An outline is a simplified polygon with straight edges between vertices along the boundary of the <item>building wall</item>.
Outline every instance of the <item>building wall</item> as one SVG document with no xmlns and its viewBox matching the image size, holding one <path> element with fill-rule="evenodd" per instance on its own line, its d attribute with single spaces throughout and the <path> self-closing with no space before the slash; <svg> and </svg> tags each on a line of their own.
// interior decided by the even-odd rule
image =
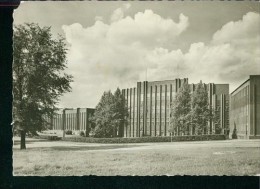
<svg viewBox="0 0 260 189">
<path fill-rule="evenodd" d="M 78 108 L 76 109 L 61 109 L 56 112 L 56 113 L 49 121 L 51 124 L 51 129 L 54 130 L 67 130 L 78 131 L 78 130 L 82 131 L 86 131 L 88 127 L 89 129 L 91 126 L 90 118 L 93 116 L 94 112 L 95 109 L 89 108 Z"/>
<path fill-rule="evenodd" d="M 123 89 L 122 92 L 126 100 L 129 112 L 128 120 L 124 127 L 124 137 L 156 136 L 170 136 L 169 128 L 170 130 L 170 106 L 181 86 L 186 82 L 188 83 L 188 78 L 180 79 L 161 81 L 147 82 L 149 81 L 137 82 L 137 86 L 135 88 Z M 219 114 L 222 110 L 221 125 L 223 129 L 228 127 L 229 123 L 228 118 L 228 104 L 229 84 L 204 84 L 205 88 L 207 88 L 209 92 L 210 105 L 215 105 L 213 106 L 220 109 Z M 210 126 L 211 124 L 209 133 L 214 133 L 214 128 L 213 121 L 209 122 Z M 195 90 L 197 84 L 190 84 L 191 92 Z"/>
<path fill-rule="evenodd" d="M 248 80 L 231 93 L 230 98 L 230 137 L 232 137 L 232 132 L 236 126 L 237 134 L 238 138 L 260 138 L 260 111 L 259 113 L 260 107 L 260 75 L 256 76 L 250 76 Z"/>
</svg>

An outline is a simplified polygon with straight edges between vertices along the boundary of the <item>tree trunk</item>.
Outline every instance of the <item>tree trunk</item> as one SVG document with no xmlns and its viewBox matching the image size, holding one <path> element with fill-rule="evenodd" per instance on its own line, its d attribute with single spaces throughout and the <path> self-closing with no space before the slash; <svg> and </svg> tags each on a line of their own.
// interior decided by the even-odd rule
<svg viewBox="0 0 260 189">
<path fill-rule="evenodd" d="M 21 130 L 20 133 L 21 136 L 20 149 L 26 149 L 25 139 L 26 135 L 26 131 L 25 130 Z"/>
</svg>

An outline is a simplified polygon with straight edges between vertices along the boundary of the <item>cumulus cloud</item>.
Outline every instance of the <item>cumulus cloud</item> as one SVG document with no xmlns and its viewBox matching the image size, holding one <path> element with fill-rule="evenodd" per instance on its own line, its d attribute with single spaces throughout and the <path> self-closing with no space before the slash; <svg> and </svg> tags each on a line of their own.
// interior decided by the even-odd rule
<svg viewBox="0 0 260 189">
<path fill-rule="evenodd" d="M 111 14 L 110 20 L 111 22 L 115 22 L 120 20 L 124 17 L 124 13 L 131 7 L 131 4 L 129 3 L 124 4 L 122 7 L 121 7 L 113 11 L 112 16 Z"/>
<path fill-rule="evenodd" d="M 95 21 L 103 21 L 103 17 L 101 16 L 95 16 Z"/>
<path fill-rule="evenodd" d="M 260 40 L 258 27 L 260 22 L 259 14 L 251 12 L 247 14 L 240 20 L 235 22 L 231 21 L 215 32 L 209 45 L 201 42 L 191 44 L 189 50 L 185 53 L 180 49 L 175 50 L 167 49 L 167 43 L 172 42 L 188 28 L 189 24 L 188 17 L 182 14 L 179 15 L 179 21 L 175 22 L 171 19 L 167 19 L 160 16 L 149 10 L 135 14 L 133 17 L 124 17 L 122 6 L 122 12 L 116 10 L 111 17 L 111 24 L 105 24 L 101 20 L 97 20 L 94 25 L 84 28 L 81 24 L 77 23 L 63 27 L 67 41 L 70 45 L 70 50 L 68 56 L 69 68 L 69 72 L 74 75 L 73 92 L 64 96 L 63 101 L 67 102 L 64 106 L 77 107 L 83 104 L 94 107 L 97 103 L 103 91 L 109 89 L 114 90 L 118 85 L 120 88 L 129 87 L 134 87 L 137 81 L 148 79 L 148 80 L 173 79 L 177 77 L 188 77 L 191 82 L 197 82 L 201 79 L 206 82 L 225 83 L 233 83 L 237 84 L 241 82 L 241 78 L 245 78 L 251 74 L 259 74 L 260 50 L 259 48 Z M 70 105 L 70 99 L 76 96 L 73 100 Z"/>
<path fill-rule="evenodd" d="M 211 42 L 207 45 L 201 42 L 191 44 L 188 52 L 184 53 L 180 50 L 176 50 L 170 51 L 166 49 L 155 49 L 149 56 L 149 61 L 157 65 L 150 69 L 153 76 L 161 78 L 167 77 L 170 75 L 184 77 L 188 77 L 191 82 L 197 82 L 201 79 L 206 82 L 225 83 L 230 83 L 230 91 L 231 91 L 250 75 L 260 74 L 260 35 L 259 31 L 260 25 L 260 17 L 258 13 L 249 12 L 240 20 L 235 22 L 231 21 L 226 24 L 220 29 L 213 34 Z M 164 73 L 163 75 L 159 73 Z"/>
</svg>

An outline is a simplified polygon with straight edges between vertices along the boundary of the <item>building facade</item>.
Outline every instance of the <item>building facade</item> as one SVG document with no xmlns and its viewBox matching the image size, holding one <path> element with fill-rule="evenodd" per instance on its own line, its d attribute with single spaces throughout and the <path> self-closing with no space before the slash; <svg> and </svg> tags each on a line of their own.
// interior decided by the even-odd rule
<svg viewBox="0 0 260 189">
<path fill-rule="evenodd" d="M 128 120 L 124 127 L 123 136 L 126 137 L 157 136 L 170 136 L 170 112 L 171 104 L 173 101 L 181 86 L 186 82 L 188 83 L 188 77 L 183 79 L 179 79 L 162 81 L 156 81 L 150 82 L 146 81 L 142 82 L 137 82 L 137 87 L 124 89 L 123 88 L 122 92 L 126 100 L 129 112 Z M 204 86 L 208 91 L 209 99 L 209 103 L 212 108 L 214 108 L 219 115 L 219 123 L 222 129 L 222 133 L 226 133 L 226 131 L 229 127 L 229 84 L 217 84 L 211 83 L 209 84 L 204 84 Z M 212 120 L 208 123 L 210 129 L 204 134 L 215 134 L 215 124 Z M 189 84 L 192 92 L 195 90 L 197 84 Z"/>
<path fill-rule="evenodd" d="M 67 109 L 62 109 L 58 110 L 56 114 L 51 118 L 47 121 L 50 123 L 52 131 L 53 130 L 62 130 L 81 131 L 85 131 L 89 130 L 92 126 L 90 119 L 93 116 L 95 109 L 89 108 L 85 108 L 69 109 L 65 108 Z"/>
<path fill-rule="evenodd" d="M 230 137 L 232 137 L 232 134 L 235 128 L 236 130 L 236 134 L 238 138 L 243 138 L 247 139 L 256 138 L 260 138 L 260 75 L 250 75 L 249 78 L 230 94 Z"/>
</svg>

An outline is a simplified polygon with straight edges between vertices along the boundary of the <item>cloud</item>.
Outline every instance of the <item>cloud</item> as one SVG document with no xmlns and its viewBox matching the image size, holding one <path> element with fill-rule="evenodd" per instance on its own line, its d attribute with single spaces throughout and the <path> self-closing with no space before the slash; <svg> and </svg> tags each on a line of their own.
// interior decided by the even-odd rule
<svg viewBox="0 0 260 189">
<path fill-rule="evenodd" d="M 182 14 L 179 15 L 179 21 L 175 22 L 171 19 L 162 17 L 149 10 L 143 12 L 136 13 L 133 17 L 127 16 L 118 12 L 118 17 L 108 24 L 103 23 L 101 20 L 97 20 L 94 25 L 84 28 L 81 24 L 77 23 L 63 26 L 67 41 L 70 45 L 70 49 L 68 54 L 69 72 L 74 75 L 73 92 L 65 95 L 63 99 L 63 106 L 74 107 L 80 107 L 84 104 L 91 107 L 95 107 L 104 90 L 114 90 L 118 85 L 121 89 L 127 87 L 135 87 L 137 81 L 141 81 L 147 79 L 151 81 L 156 80 L 188 77 L 190 82 L 197 82 L 202 79 L 204 82 L 225 83 L 233 83 L 237 85 L 242 82 L 241 79 L 246 78 L 251 74 L 259 74 L 260 51 L 259 46 L 260 43 L 259 30 L 256 29 L 260 22 L 259 14 L 251 12 L 243 16 L 241 20 L 235 22 L 231 21 L 215 32 L 209 45 L 201 42 L 191 44 L 189 50 L 185 53 L 180 49 L 168 49 L 166 45 L 170 42 L 173 43 L 177 37 L 187 30 L 189 23 L 189 18 Z M 234 90 L 233 85 L 230 90 Z"/>
<path fill-rule="evenodd" d="M 120 20 L 124 17 L 124 13 L 131 7 L 131 4 L 129 3 L 124 4 L 122 7 L 121 7 L 113 11 L 112 16 L 111 14 L 110 20 L 111 22 L 115 22 Z"/>
<path fill-rule="evenodd" d="M 70 45 L 68 55 L 68 72 L 74 75 L 74 83 L 72 84 L 73 92 L 65 95 L 63 99 L 65 103 L 64 106 L 81 106 L 86 99 L 88 106 L 95 106 L 101 95 L 104 90 L 114 90 L 117 86 L 124 87 L 131 87 L 136 85 L 136 81 L 145 79 L 145 74 L 146 68 L 151 66 L 151 62 L 147 61 L 147 57 L 154 49 L 165 45 L 170 40 L 174 41 L 176 37 L 185 31 L 189 24 L 187 17 L 182 14 L 179 17 L 179 23 L 172 20 L 163 18 L 150 10 L 145 10 L 144 12 L 140 12 L 131 17 L 128 16 L 124 18 L 121 16 L 114 19 L 112 23 L 106 24 L 98 18 L 92 26 L 84 28 L 81 24 L 77 23 L 62 26 L 67 41 Z M 130 4 L 125 4 L 122 10 L 126 10 L 130 8 Z M 92 91 L 99 95 L 92 96 Z M 70 101 L 75 95 L 77 98 Z M 115 10 L 111 18 L 115 16 Z M 157 63 L 153 65 L 157 67 Z M 85 94 L 81 94 L 83 90 Z"/>
<path fill-rule="evenodd" d="M 101 16 L 95 16 L 95 21 L 103 21 L 103 17 Z"/>
<path fill-rule="evenodd" d="M 197 82 L 201 79 L 206 82 L 223 83 L 230 83 L 230 91 L 234 90 L 244 79 L 248 78 L 249 75 L 260 74 L 260 35 L 259 31 L 260 25 L 260 18 L 258 13 L 249 12 L 240 20 L 235 22 L 231 21 L 226 24 L 219 30 L 213 34 L 211 42 L 207 45 L 201 42 L 191 44 L 188 53 L 183 53 L 180 49 L 171 51 L 162 48 L 156 49 L 151 53 L 149 55 L 149 62 L 152 62 L 153 68 L 148 69 L 148 73 L 150 72 L 151 77 L 157 77 L 157 79 L 168 79 L 172 74 L 172 78 L 177 77 L 188 77 L 191 82 Z"/>
</svg>

